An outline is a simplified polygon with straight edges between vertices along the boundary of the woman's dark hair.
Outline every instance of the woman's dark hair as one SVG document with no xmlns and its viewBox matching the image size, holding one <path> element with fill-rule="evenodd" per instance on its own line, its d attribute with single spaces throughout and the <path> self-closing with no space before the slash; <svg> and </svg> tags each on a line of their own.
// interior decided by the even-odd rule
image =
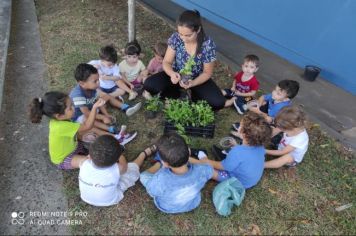
<svg viewBox="0 0 356 236">
<path fill-rule="evenodd" d="M 128 55 L 140 55 L 141 53 L 141 47 L 136 39 L 135 40 L 130 42 L 126 44 L 125 49 L 125 54 Z"/>
<path fill-rule="evenodd" d="M 181 14 L 177 20 L 177 26 L 183 26 L 188 28 L 195 32 L 198 32 L 197 39 L 197 46 L 196 55 L 200 53 L 202 49 L 202 45 L 205 39 L 205 33 L 203 28 L 199 11 L 195 10 L 193 11 L 191 10 L 187 10 L 182 13 Z"/>
<path fill-rule="evenodd" d="M 41 120 L 43 115 L 45 115 L 51 118 L 53 118 L 55 114 L 64 114 L 66 107 L 66 101 L 68 97 L 68 95 L 61 92 L 54 91 L 52 92 L 47 92 L 44 96 L 43 98 L 34 98 L 29 106 L 29 116 L 32 123 L 40 123 Z"/>
<path fill-rule="evenodd" d="M 109 135 L 103 135 L 99 137 L 90 145 L 89 152 L 90 156 L 94 164 L 99 167 L 107 167 L 111 166 L 118 161 L 124 150 L 124 149 L 120 144 L 113 136 Z"/>
<path fill-rule="evenodd" d="M 171 167 L 180 167 L 187 163 L 189 158 L 189 150 L 187 145 L 182 137 L 176 133 L 172 132 L 163 135 L 160 137 L 156 144 L 158 152 L 160 155 L 161 159 L 165 162 Z"/>
<path fill-rule="evenodd" d="M 114 63 L 114 64 L 116 63 L 118 59 L 117 52 L 113 46 L 112 45 L 108 45 L 101 48 L 99 52 L 99 58 L 102 60 L 108 61 Z"/>
</svg>

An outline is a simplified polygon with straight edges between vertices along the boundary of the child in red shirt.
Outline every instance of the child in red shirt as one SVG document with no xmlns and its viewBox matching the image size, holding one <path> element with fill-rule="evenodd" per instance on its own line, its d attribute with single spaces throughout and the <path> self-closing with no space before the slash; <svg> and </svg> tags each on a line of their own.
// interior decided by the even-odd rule
<svg viewBox="0 0 356 236">
<path fill-rule="evenodd" d="M 245 111 L 245 104 L 253 99 L 253 95 L 254 96 L 258 90 L 259 86 L 259 82 L 254 74 L 258 71 L 259 58 L 255 55 L 248 55 L 244 57 L 244 62 L 241 67 L 242 67 L 242 71 L 238 72 L 234 77 L 234 80 L 231 89 L 223 89 L 222 92 L 227 99 L 225 103 L 225 107 L 230 107 L 228 106 L 234 105 L 238 113 L 242 115 Z"/>
</svg>

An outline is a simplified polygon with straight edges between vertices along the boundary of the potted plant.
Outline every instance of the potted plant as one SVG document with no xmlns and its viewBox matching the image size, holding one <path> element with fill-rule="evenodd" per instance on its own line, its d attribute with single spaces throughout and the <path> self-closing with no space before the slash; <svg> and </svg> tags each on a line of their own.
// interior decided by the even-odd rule
<svg viewBox="0 0 356 236">
<path fill-rule="evenodd" d="M 214 135 L 215 125 L 213 124 L 214 120 L 214 114 L 209 104 L 205 101 L 199 101 L 196 103 L 191 103 L 186 100 L 177 100 L 170 99 L 168 102 L 168 106 L 164 109 L 165 119 L 166 119 L 164 132 L 175 130 L 181 134 L 184 128 L 185 135 L 204 137 L 213 138 Z"/>
<path fill-rule="evenodd" d="M 188 60 L 185 64 L 184 68 L 182 68 L 179 72 L 181 76 L 183 84 L 184 83 L 186 83 L 190 78 L 191 80 L 192 71 L 192 67 L 197 64 L 196 63 L 194 60 L 194 55 L 192 56 L 190 56 Z"/>
<path fill-rule="evenodd" d="M 162 109 L 163 105 L 163 103 L 160 99 L 160 95 L 158 94 L 154 96 L 151 99 L 147 100 L 146 99 L 145 106 L 146 110 L 145 113 L 145 117 L 149 119 L 152 119 L 156 117 L 158 112 Z"/>
</svg>

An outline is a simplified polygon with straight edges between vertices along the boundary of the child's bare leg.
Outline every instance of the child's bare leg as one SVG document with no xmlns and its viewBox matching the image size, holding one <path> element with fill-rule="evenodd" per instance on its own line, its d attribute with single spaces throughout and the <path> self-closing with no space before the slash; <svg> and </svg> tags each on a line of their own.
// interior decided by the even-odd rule
<svg viewBox="0 0 356 236">
<path fill-rule="evenodd" d="M 225 96 L 227 95 L 227 94 L 225 90 L 223 89 L 221 89 L 221 91 L 224 97 Z"/>
<path fill-rule="evenodd" d="M 153 151 L 152 147 L 156 148 L 154 147 L 156 146 L 152 146 L 145 149 L 145 150 L 141 152 L 133 162 L 135 163 L 140 167 L 143 163 L 146 157 L 150 156 L 154 153 L 154 149 Z"/>
<path fill-rule="evenodd" d="M 82 163 L 89 158 L 87 157 L 89 156 L 79 155 L 74 155 L 71 161 L 71 166 L 74 168 L 79 168 Z"/>
<path fill-rule="evenodd" d="M 218 172 L 215 168 L 213 171 L 213 175 L 212 179 L 216 181 L 218 181 Z"/>
<path fill-rule="evenodd" d="M 113 92 L 109 94 L 109 95 L 113 97 L 117 97 L 121 96 L 125 94 L 125 90 L 124 90 L 120 88 L 117 89 Z"/>
<path fill-rule="evenodd" d="M 116 81 L 116 83 L 120 89 L 121 89 L 128 93 L 132 93 L 133 91 L 124 81 L 120 80 Z"/>
<path fill-rule="evenodd" d="M 236 98 L 234 97 L 230 99 L 227 99 L 225 103 L 225 107 L 229 107 L 233 105 L 234 101 Z M 226 95 L 226 92 L 225 93 Z"/>
<path fill-rule="evenodd" d="M 94 122 L 94 127 L 101 129 L 105 131 L 109 131 L 109 126 L 101 121 L 97 120 Z"/>
<path fill-rule="evenodd" d="M 287 154 L 285 155 L 280 157 L 269 161 L 266 161 L 264 165 L 264 168 L 279 168 L 287 164 L 292 164 L 294 161 L 293 157 L 289 154 Z"/>
<path fill-rule="evenodd" d="M 123 105 L 123 103 L 116 98 L 111 96 L 110 97 L 108 101 L 112 106 L 117 108 L 121 109 Z"/>
<path fill-rule="evenodd" d="M 109 135 L 114 136 L 114 134 L 109 133 L 109 132 L 102 129 L 100 128 L 94 127 L 90 130 L 99 136 L 105 135 Z"/>
</svg>

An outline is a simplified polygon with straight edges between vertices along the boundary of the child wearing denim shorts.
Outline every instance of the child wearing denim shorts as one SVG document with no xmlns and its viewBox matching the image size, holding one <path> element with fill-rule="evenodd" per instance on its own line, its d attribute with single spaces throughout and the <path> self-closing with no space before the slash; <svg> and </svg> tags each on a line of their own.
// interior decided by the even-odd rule
<svg viewBox="0 0 356 236">
<path fill-rule="evenodd" d="M 234 77 L 234 80 L 231 89 L 223 89 L 222 92 L 227 99 L 225 103 L 225 107 L 230 107 L 228 106 L 234 105 L 238 113 L 242 115 L 245 111 L 245 104 L 253 99 L 253 97 L 259 89 L 259 83 L 255 75 L 259 67 L 259 58 L 255 55 L 246 55 L 244 58 L 244 63 L 241 65 L 242 71 L 238 72 Z"/>
<path fill-rule="evenodd" d="M 117 52 L 113 46 L 109 45 L 101 48 L 99 54 L 100 60 L 93 60 L 87 63 L 94 66 L 99 71 L 100 90 L 114 97 L 118 97 L 123 100 L 121 96 L 128 92 L 130 101 L 137 97 L 137 93 L 123 81 L 120 72 L 119 67 L 117 64 L 118 57 Z"/>
</svg>

